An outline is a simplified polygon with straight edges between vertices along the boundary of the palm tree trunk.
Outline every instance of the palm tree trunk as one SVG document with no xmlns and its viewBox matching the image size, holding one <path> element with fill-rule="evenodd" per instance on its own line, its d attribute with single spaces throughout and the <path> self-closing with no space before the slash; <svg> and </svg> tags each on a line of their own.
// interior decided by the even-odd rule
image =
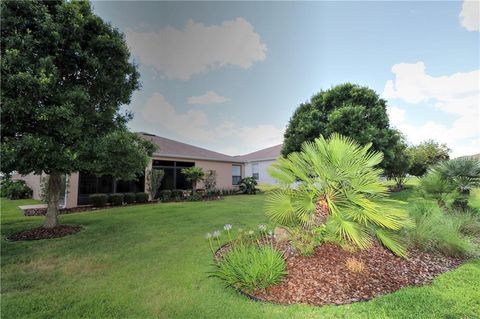
<svg viewBox="0 0 480 319">
<path fill-rule="evenodd" d="M 58 172 L 51 172 L 48 178 L 47 191 L 47 205 L 48 205 L 44 223 L 43 227 L 51 229 L 58 226 L 59 203 L 61 182 L 61 174 Z"/>
<path fill-rule="evenodd" d="M 317 201 L 316 205 L 315 224 L 320 225 L 324 224 L 330 213 L 327 202 L 324 195 Z"/>
</svg>

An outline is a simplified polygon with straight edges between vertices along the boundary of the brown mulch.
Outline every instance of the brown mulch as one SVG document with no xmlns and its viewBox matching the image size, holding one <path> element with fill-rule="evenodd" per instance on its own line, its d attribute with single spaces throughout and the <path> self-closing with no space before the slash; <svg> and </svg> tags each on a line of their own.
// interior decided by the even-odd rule
<svg viewBox="0 0 480 319">
<path fill-rule="evenodd" d="M 74 234 L 81 230 L 82 226 L 64 225 L 60 225 L 56 227 L 49 229 L 41 227 L 31 229 L 15 233 L 10 236 L 6 239 L 12 241 L 29 240 L 35 240 L 56 238 L 63 237 L 69 235 Z"/>
<path fill-rule="evenodd" d="M 302 303 L 315 305 L 334 304 L 343 304 L 366 300 L 395 291 L 403 287 L 430 283 L 435 276 L 459 266 L 463 260 L 411 250 L 409 252 L 409 260 L 397 257 L 377 243 L 367 250 L 363 251 L 348 252 L 336 245 L 330 244 L 324 244 L 317 248 L 315 254 L 309 258 L 290 253 L 285 254 L 288 274 L 281 284 L 257 291 L 250 295 L 255 299 L 276 303 L 287 304 Z M 353 272 L 347 269 L 345 261 L 349 258 L 353 258 L 363 263 L 364 269 L 360 272 Z"/>
</svg>

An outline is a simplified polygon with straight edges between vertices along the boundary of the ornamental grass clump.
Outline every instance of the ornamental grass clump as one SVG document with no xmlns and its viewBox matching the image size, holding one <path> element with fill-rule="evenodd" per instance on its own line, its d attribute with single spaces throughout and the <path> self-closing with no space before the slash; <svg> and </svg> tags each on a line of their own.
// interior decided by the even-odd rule
<svg viewBox="0 0 480 319">
<path fill-rule="evenodd" d="M 216 263 L 212 276 L 220 279 L 228 286 L 248 292 L 252 292 L 257 289 L 263 289 L 279 283 L 286 275 L 286 264 L 281 252 L 269 245 L 264 246 L 246 245 L 237 245 L 220 260 Z"/>
<path fill-rule="evenodd" d="M 278 159 L 269 169 L 269 173 L 279 184 L 280 188 L 269 192 L 267 199 L 267 214 L 274 223 L 287 227 L 301 227 L 307 231 L 317 228 L 324 228 L 321 234 L 330 240 L 343 246 L 353 245 L 361 249 L 369 248 L 376 237 L 387 248 L 397 255 L 406 256 L 406 249 L 399 239 L 398 232 L 411 223 L 405 211 L 392 207 L 387 197 L 387 187 L 380 182 L 381 170 L 376 167 L 382 162 L 383 156 L 380 152 L 370 151 L 371 143 L 362 147 L 352 139 L 333 133 L 328 140 L 321 136 L 312 142 L 303 143 L 301 152 L 290 153 L 287 157 Z"/>
</svg>

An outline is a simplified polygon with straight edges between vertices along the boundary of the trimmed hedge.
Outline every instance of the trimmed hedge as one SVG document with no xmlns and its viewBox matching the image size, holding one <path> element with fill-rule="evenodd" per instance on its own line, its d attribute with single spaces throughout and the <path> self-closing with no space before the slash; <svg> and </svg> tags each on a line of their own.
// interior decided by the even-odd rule
<svg viewBox="0 0 480 319">
<path fill-rule="evenodd" d="M 126 204 L 130 204 L 135 202 L 136 197 L 135 193 L 125 193 L 124 196 L 124 201 Z"/>
<path fill-rule="evenodd" d="M 161 190 L 159 193 L 161 201 L 167 201 L 171 199 L 172 195 L 172 191 L 170 190 Z"/>
<path fill-rule="evenodd" d="M 123 203 L 124 195 L 121 193 L 113 193 L 108 196 L 108 200 L 111 205 L 114 206 L 121 206 Z"/>
<path fill-rule="evenodd" d="M 94 207 L 103 207 L 107 204 L 108 198 L 107 194 L 92 194 L 89 196 L 90 202 Z"/>
<path fill-rule="evenodd" d="M 149 196 L 147 193 L 141 192 L 139 192 L 135 194 L 136 198 L 136 202 L 139 203 L 144 203 L 148 202 Z"/>
</svg>

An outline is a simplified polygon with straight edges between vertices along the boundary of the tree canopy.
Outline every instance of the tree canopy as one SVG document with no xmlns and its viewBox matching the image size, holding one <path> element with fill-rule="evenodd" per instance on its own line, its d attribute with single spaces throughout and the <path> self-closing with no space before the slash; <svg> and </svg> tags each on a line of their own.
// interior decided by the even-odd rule
<svg viewBox="0 0 480 319">
<path fill-rule="evenodd" d="M 427 140 L 415 146 L 411 146 L 408 150 L 409 155 L 412 161 L 409 171 L 410 174 L 416 176 L 422 176 L 426 173 L 429 168 L 442 161 L 445 161 L 449 159 L 449 154 L 450 150 L 446 144 L 440 144 L 432 140 Z"/>
<path fill-rule="evenodd" d="M 369 88 L 349 83 L 345 83 L 320 92 L 312 97 L 309 101 L 301 104 L 296 110 L 290 120 L 285 133 L 282 154 L 285 156 L 292 152 L 299 151 L 304 141 L 312 141 L 322 135 L 326 137 L 336 133 L 352 138 L 361 145 L 372 143 L 372 149 L 383 153 L 384 159 L 380 166 L 388 170 L 395 159 L 395 151 L 392 146 L 396 145 L 400 138 L 399 133 L 391 128 L 386 110 L 386 101 L 380 98 L 376 92 Z"/>
<path fill-rule="evenodd" d="M 109 174 L 120 178 L 131 177 L 144 169 L 148 156 L 153 150 L 153 145 L 144 141 L 126 129 L 126 123 L 133 117 L 129 111 L 121 111 L 121 106 L 129 103 L 133 91 L 140 87 L 138 71 L 135 64 L 130 61 L 130 55 L 123 34 L 94 14 L 89 2 L 83 1 L 2 1 L 1 6 L 1 96 L 2 104 L 1 123 L 1 172 L 16 171 L 23 174 L 44 172 L 50 174 L 49 185 L 51 197 L 58 196 L 59 175 L 84 170 L 92 171 L 98 174 Z M 59 211 L 54 198 L 50 198 L 47 216 Z M 48 227 L 54 227 L 57 223 L 51 218 Z"/>
</svg>

